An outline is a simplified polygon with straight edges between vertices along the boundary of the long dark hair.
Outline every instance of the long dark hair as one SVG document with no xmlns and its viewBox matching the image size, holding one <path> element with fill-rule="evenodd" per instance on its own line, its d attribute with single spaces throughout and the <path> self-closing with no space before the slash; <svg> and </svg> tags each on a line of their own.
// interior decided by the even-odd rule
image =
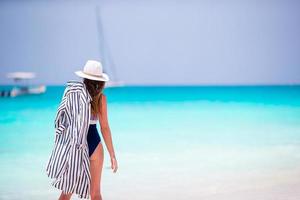
<svg viewBox="0 0 300 200">
<path fill-rule="evenodd" d="M 92 98 L 91 105 L 91 110 L 93 115 L 97 115 L 97 114 L 99 111 L 99 109 L 101 98 L 100 98 L 105 85 L 105 81 L 100 81 L 92 80 L 84 78 L 83 81 L 86 86 L 87 89 Z"/>
</svg>

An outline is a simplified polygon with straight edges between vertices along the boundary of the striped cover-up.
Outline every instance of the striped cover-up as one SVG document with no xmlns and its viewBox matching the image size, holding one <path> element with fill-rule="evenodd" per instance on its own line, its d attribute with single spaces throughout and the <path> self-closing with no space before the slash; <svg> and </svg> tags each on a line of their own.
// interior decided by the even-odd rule
<svg viewBox="0 0 300 200">
<path fill-rule="evenodd" d="M 91 179 L 89 165 L 90 167 L 87 140 L 87 136 L 91 111 L 91 107 L 90 102 L 92 99 L 86 88 L 84 83 L 77 81 L 69 81 L 65 90 L 56 114 L 54 126 L 55 126 L 55 135 L 54 146 L 46 167 L 48 177 L 54 178 L 52 185 L 60 190 L 64 193 L 73 193 L 78 194 L 79 198 L 84 198 L 88 199 L 90 194 L 90 183 Z"/>
</svg>

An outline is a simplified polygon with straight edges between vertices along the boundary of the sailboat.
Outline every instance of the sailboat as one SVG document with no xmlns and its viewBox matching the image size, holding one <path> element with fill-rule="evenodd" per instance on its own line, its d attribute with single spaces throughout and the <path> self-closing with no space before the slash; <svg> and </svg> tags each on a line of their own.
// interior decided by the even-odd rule
<svg viewBox="0 0 300 200">
<path fill-rule="evenodd" d="M 95 10 L 96 12 L 96 22 L 98 34 L 99 47 L 100 55 L 102 58 L 101 62 L 104 64 L 104 69 L 103 71 L 111 76 L 110 77 L 111 80 L 106 83 L 105 86 L 106 87 L 120 87 L 125 86 L 125 83 L 118 78 L 114 62 L 113 61 L 112 56 L 111 56 L 109 47 L 107 44 L 105 39 L 104 38 L 104 33 L 103 28 L 100 11 L 100 7 L 97 5 Z M 110 70 L 108 73 L 107 71 L 105 68 L 105 67 L 108 68 L 108 66 Z"/>
<path fill-rule="evenodd" d="M 23 95 L 34 94 L 41 94 L 46 92 L 46 86 L 44 85 L 29 85 L 27 81 L 28 80 L 33 79 L 36 77 L 35 73 L 31 72 L 12 72 L 14 73 L 9 73 L 7 74 L 7 78 L 10 78 L 14 80 L 14 85 L 12 89 L 10 90 L 6 90 L 0 91 L 0 96 L 3 97 L 14 97 Z"/>
</svg>

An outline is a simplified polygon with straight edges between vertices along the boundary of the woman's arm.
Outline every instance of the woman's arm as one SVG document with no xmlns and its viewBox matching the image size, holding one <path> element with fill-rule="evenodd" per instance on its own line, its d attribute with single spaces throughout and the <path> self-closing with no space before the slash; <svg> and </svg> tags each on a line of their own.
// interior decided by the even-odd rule
<svg viewBox="0 0 300 200">
<path fill-rule="evenodd" d="M 101 132 L 104 140 L 111 159 L 112 165 L 113 166 L 111 166 L 114 171 L 114 173 L 117 169 L 117 163 L 113 145 L 110 127 L 109 126 L 107 114 L 107 103 L 106 96 L 102 93 L 100 97 L 100 107 L 99 120 L 101 128 Z"/>
</svg>

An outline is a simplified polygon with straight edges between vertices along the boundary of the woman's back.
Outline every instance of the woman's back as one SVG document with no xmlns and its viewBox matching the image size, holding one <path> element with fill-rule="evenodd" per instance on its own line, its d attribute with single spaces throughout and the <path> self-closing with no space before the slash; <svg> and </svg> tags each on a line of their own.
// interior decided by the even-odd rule
<svg viewBox="0 0 300 200">
<path fill-rule="evenodd" d="M 98 115 L 95 115 L 91 114 L 90 123 L 91 124 L 97 124 L 98 119 Z"/>
</svg>

